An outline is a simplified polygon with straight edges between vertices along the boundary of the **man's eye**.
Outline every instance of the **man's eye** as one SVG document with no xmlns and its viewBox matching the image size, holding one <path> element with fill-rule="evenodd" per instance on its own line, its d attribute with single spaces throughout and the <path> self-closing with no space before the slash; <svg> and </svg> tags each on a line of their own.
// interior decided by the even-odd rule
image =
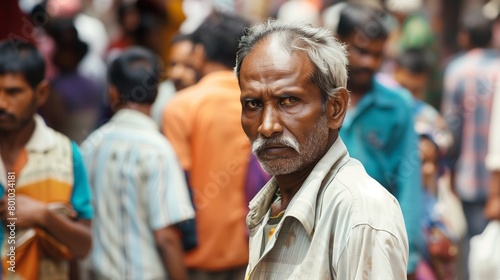
<svg viewBox="0 0 500 280">
<path fill-rule="evenodd" d="M 284 106 L 291 105 L 292 105 L 298 101 L 295 98 L 291 97 L 287 97 L 282 99 L 281 98 L 280 105 L 286 105 Z"/>
<path fill-rule="evenodd" d="M 247 108 L 251 110 L 255 110 L 259 108 L 260 106 L 261 108 L 261 102 L 257 100 L 250 100 L 246 101 L 246 104 L 245 104 Z"/>
<path fill-rule="evenodd" d="M 8 95 L 16 95 L 21 93 L 24 91 L 20 88 L 8 88 L 6 91 Z"/>
</svg>

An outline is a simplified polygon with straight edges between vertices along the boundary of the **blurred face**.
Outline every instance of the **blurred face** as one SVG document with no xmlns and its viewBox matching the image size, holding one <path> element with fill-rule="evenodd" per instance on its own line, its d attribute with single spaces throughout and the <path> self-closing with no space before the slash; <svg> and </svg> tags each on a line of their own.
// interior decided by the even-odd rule
<svg viewBox="0 0 500 280">
<path fill-rule="evenodd" d="M 169 78 L 173 81 L 175 86 L 178 91 L 186 87 L 190 86 L 194 84 L 198 81 L 198 75 L 196 69 L 194 65 L 192 56 L 194 47 L 192 42 L 185 40 L 174 43 L 171 47 L 169 61 Z"/>
<path fill-rule="evenodd" d="M 32 89 L 22 74 L 5 74 L 0 76 L 0 133 L 7 133 L 19 131 L 32 121 L 37 108 L 37 102 L 34 89 Z"/>
<path fill-rule="evenodd" d="M 371 39 L 367 37 L 361 32 L 356 31 L 346 38 L 340 38 L 343 42 L 348 44 L 349 60 L 349 89 L 366 90 L 370 88 L 372 78 L 383 62 L 383 55 L 385 39 Z"/>
<path fill-rule="evenodd" d="M 282 49 L 276 39 L 272 37 L 257 44 L 244 60 L 240 72 L 240 80 L 242 111 L 242 127 L 252 143 L 252 149 L 264 170 L 271 175 L 284 175 L 300 171 L 314 165 L 324 154 L 327 150 L 329 141 L 337 137 L 337 130 L 331 130 L 323 110 L 322 97 L 319 88 L 307 78 L 315 69 L 304 52 L 295 52 L 291 55 Z"/>
<path fill-rule="evenodd" d="M 402 68 L 398 68 L 395 73 L 395 78 L 398 83 L 402 86 L 409 90 L 415 98 L 419 99 L 423 98 L 425 94 L 425 90 L 428 82 L 428 75 L 425 73 L 413 73 L 406 69 Z"/>
<path fill-rule="evenodd" d="M 438 174 L 438 152 L 433 142 L 428 139 L 420 139 L 419 145 L 419 149 L 422 162 L 421 172 L 422 174 L 422 181 L 424 185 L 430 192 L 434 193 L 436 190 L 436 186 Z"/>
</svg>

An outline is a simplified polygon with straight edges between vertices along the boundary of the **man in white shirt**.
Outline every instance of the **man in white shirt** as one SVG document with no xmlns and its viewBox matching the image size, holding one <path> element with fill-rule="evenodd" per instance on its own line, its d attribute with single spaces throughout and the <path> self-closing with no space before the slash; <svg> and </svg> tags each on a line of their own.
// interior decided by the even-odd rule
<svg viewBox="0 0 500 280">
<path fill-rule="evenodd" d="M 367 174 L 362 165 L 356 160 L 351 158 L 338 134 L 346 113 L 350 95 L 345 87 L 347 82 L 347 60 L 345 47 L 336 40 L 328 30 L 300 24 L 271 21 L 251 28 L 241 40 L 235 69 L 241 90 L 242 116 L 242 127 L 252 143 L 252 148 L 264 170 L 274 176 L 250 203 L 250 210 L 247 220 L 250 232 L 250 257 L 247 273 L 247 279 L 405 279 L 408 256 L 408 243 L 402 214 L 397 200 L 384 188 Z"/>
</svg>

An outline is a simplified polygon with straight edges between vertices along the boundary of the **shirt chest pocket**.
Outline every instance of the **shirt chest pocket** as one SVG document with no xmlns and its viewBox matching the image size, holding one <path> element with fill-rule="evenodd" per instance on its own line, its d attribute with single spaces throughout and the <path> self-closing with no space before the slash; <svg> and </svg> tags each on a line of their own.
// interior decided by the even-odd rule
<svg viewBox="0 0 500 280">
<path fill-rule="evenodd" d="M 383 150 L 389 149 L 391 144 L 391 130 L 393 126 L 383 127 L 383 123 L 379 125 L 366 125 L 362 126 L 358 132 L 362 140 L 365 144 L 367 149 L 372 151 Z"/>
</svg>

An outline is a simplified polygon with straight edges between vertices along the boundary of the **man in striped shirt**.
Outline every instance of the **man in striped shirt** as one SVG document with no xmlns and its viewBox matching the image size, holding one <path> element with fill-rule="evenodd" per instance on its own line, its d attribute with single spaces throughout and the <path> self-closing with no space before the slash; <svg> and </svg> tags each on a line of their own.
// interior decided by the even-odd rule
<svg viewBox="0 0 500 280">
<path fill-rule="evenodd" d="M 483 213 L 487 197 L 490 177 L 490 171 L 486 168 L 485 161 L 487 155 L 489 126 L 495 86 L 500 72 L 500 51 L 490 48 L 492 37 L 493 23 L 483 16 L 481 9 L 467 14 L 462 23 L 459 39 L 460 44 L 468 51 L 450 62 L 445 72 L 443 99 L 441 109 L 448 126 L 451 130 L 453 135 L 453 145 L 450 150 L 452 178 L 452 186 L 457 194 L 461 199 L 468 227 L 468 231 L 464 245 L 460 268 L 466 268 L 469 241 L 473 236 L 481 233 L 487 225 L 487 220 Z M 463 271 L 459 274 L 468 274 Z"/>
<path fill-rule="evenodd" d="M 195 217 L 183 173 L 177 161 L 175 154 L 167 140 L 160 134 L 158 126 L 149 116 L 151 106 L 157 95 L 159 75 L 161 71 L 159 59 L 149 51 L 141 48 L 132 48 L 120 55 L 111 65 L 109 71 L 110 82 L 109 93 L 111 103 L 117 111 L 108 123 L 91 134 L 82 145 L 82 150 L 85 164 L 88 169 L 90 182 L 94 192 L 95 219 L 93 225 L 93 234 L 94 240 L 90 260 L 90 264 L 94 279 L 167 279 L 188 279 L 183 262 L 183 253 L 178 233 L 174 227 L 177 223 Z"/>
</svg>

